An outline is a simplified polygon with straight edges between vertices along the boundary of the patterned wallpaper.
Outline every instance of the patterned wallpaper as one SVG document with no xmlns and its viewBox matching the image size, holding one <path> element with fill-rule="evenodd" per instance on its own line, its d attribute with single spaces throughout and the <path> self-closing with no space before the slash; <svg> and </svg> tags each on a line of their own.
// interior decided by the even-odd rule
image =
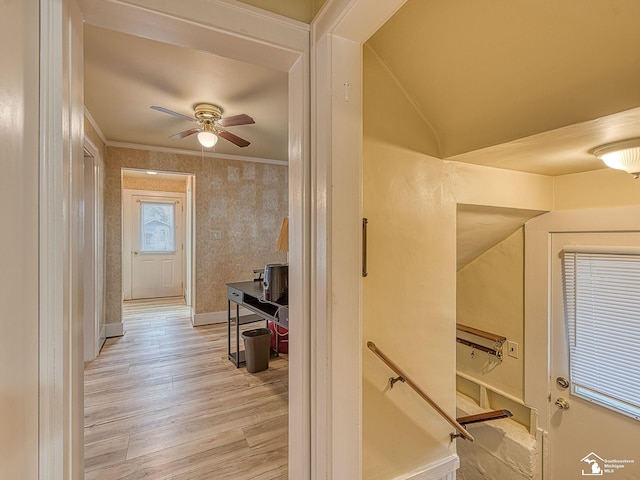
<svg viewBox="0 0 640 480">
<path fill-rule="evenodd" d="M 185 177 L 185 181 L 162 179 L 157 179 L 151 176 L 147 178 L 127 177 L 122 178 L 122 188 L 124 189 L 167 192 L 186 193 L 187 182 Z"/>
<path fill-rule="evenodd" d="M 288 213 L 288 170 L 286 166 L 191 156 L 114 147 L 106 147 L 105 221 L 107 268 L 107 297 L 106 301 L 107 323 L 120 322 L 122 293 L 121 210 L 122 187 L 121 168 L 148 169 L 195 174 L 196 240 L 196 298 L 195 313 L 219 312 L 227 309 L 226 283 L 253 279 L 252 270 L 274 262 L 286 262 L 286 253 L 276 252 L 275 247 L 281 221 Z"/>
</svg>

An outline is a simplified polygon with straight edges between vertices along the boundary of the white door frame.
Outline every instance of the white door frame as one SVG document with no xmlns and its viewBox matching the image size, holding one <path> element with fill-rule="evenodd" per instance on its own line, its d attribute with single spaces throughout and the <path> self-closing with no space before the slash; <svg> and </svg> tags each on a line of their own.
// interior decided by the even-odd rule
<svg viewBox="0 0 640 480">
<path fill-rule="evenodd" d="M 640 229 L 640 206 L 558 211 L 546 213 L 525 223 L 525 347 L 525 386 L 524 397 L 525 403 L 538 410 L 538 435 L 542 440 L 539 468 L 543 473 L 543 479 L 549 479 L 548 438 L 550 415 L 550 404 L 548 397 L 550 391 L 550 338 L 551 266 L 552 256 L 550 236 L 555 232 L 593 232 L 636 231 Z M 539 359 L 548 359 L 544 363 Z"/>
<path fill-rule="evenodd" d="M 362 46 L 377 29 L 389 19 L 406 0 L 353 0 L 349 1 L 328 1 L 313 23 L 312 38 L 312 147 L 313 170 L 312 179 L 314 243 L 313 262 L 318 268 L 313 272 L 312 309 L 313 338 L 312 383 L 314 408 L 312 412 L 313 478 L 357 479 L 362 477 L 362 279 L 361 275 L 362 183 Z"/>
<path fill-rule="evenodd" d="M 83 199 L 83 80 L 82 15 L 74 0 L 55 1 L 40 0 L 39 42 L 40 46 L 39 187 L 39 356 L 38 363 L 39 430 L 38 469 L 40 479 L 80 479 L 83 475 L 83 368 L 82 277 L 81 259 L 82 231 L 81 207 Z"/>
<path fill-rule="evenodd" d="M 63 168 L 67 143 L 81 142 L 82 128 L 69 130 L 63 122 L 73 112 L 73 121 L 82 120 L 82 112 L 77 115 L 83 96 L 81 78 L 68 79 L 67 72 L 82 72 L 82 57 L 72 56 L 69 45 L 82 47 L 81 21 L 98 26 L 279 69 L 289 73 L 289 160 L 290 276 L 291 316 L 301 320 L 289 330 L 296 346 L 290 350 L 290 371 L 289 474 L 291 478 L 310 478 L 310 327 L 310 231 L 309 88 L 309 26 L 255 9 L 222 0 L 186 0 L 176 3 L 141 0 L 134 1 L 80 0 L 83 18 L 73 12 L 74 0 L 66 0 L 56 3 L 41 0 L 41 111 L 43 144 L 40 151 L 41 173 L 41 198 L 45 199 L 45 213 L 40 237 L 43 304 L 40 319 L 41 367 L 47 371 L 41 376 L 40 397 L 42 401 L 40 423 L 41 438 L 40 461 L 41 478 L 68 478 L 69 463 L 74 472 L 82 470 L 82 361 L 78 366 L 75 355 L 83 349 L 72 344 L 65 350 L 65 341 L 56 338 L 64 331 L 65 315 L 59 307 L 68 297 L 69 278 L 61 282 L 67 264 L 58 253 L 65 251 L 65 232 L 73 233 L 74 223 L 55 209 L 62 205 L 78 208 L 79 200 L 64 194 L 68 179 Z M 70 43 L 69 27 L 80 31 Z M 71 248 L 70 258 L 79 259 L 79 254 Z M 72 435 L 57 435 L 61 429 L 65 432 L 74 430 Z M 73 419 L 69 421 L 69 411 L 74 411 Z"/>
<path fill-rule="evenodd" d="M 100 151 L 89 137 L 85 136 L 84 141 L 85 156 L 84 160 L 84 243 L 83 247 L 84 285 L 84 362 L 91 361 L 97 357 L 106 337 L 104 322 L 104 243 L 100 238 L 103 233 L 103 226 L 104 222 L 101 193 L 103 193 L 100 182 L 103 174 L 101 164 Z"/>
</svg>

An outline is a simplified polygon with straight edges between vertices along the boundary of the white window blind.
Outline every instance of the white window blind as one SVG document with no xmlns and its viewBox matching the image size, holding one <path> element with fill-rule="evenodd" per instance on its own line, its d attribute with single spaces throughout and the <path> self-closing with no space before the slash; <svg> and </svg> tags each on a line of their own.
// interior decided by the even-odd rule
<svg viewBox="0 0 640 480">
<path fill-rule="evenodd" d="M 640 252 L 617 247 L 607 254 L 601 249 L 565 249 L 563 253 L 563 266 L 565 313 L 569 343 L 570 376 L 573 394 L 640 420 Z"/>
</svg>

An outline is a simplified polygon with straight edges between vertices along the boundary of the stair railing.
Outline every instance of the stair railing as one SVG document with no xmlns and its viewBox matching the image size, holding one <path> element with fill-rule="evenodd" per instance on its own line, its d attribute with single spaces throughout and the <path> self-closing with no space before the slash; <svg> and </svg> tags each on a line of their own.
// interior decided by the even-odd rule
<svg viewBox="0 0 640 480">
<path fill-rule="evenodd" d="M 392 385 L 399 380 L 408 385 L 424 400 L 442 416 L 449 424 L 453 426 L 457 433 L 450 434 L 452 440 L 457 437 L 461 437 L 472 442 L 474 441 L 473 436 L 455 419 L 449 415 L 423 390 L 396 364 L 386 356 L 383 352 L 379 350 L 373 342 L 369 341 L 366 346 L 375 354 L 390 368 L 400 377 L 390 379 L 390 384 Z"/>
</svg>

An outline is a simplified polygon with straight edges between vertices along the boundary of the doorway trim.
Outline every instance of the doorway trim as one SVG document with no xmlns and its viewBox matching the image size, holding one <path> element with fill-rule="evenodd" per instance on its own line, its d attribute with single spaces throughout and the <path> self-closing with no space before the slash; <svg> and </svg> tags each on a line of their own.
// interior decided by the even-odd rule
<svg viewBox="0 0 640 480">
<path fill-rule="evenodd" d="M 63 145 L 81 141 L 82 128 L 64 129 L 62 123 L 68 117 L 81 122 L 82 86 L 82 22 L 185 47 L 201 50 L 252 63 L 263 64 L 289 73 L 289 159 L 290 277 L 291 316 L 301 320 L 290 328 L 290 335 L 297 340 L 290 351 L 289 478 L 311 478 L 310 381 L 310 307 L 311 250 L 309 128 L 309 26 L 254 8 L 220 0 L 186 0 L 177 5 L 147 0 L 78 0 L 82 13 L 74 0 L 65 0 L 54 8 L 42 0 L 40 25 L 43 69 L 41 77 L 41 114 L 44 145 L 41 149 L 41 198 L 48 199 L 51 210 L 68 204 L 71 209 L 79 208 L 80 200 L 70 195 L 65 197 L 66 180 L 61 166 L 57 175 L 50 177 L 45 175 L 54 159 L 64 158 Z M 45 400 L 40 423 L 41 438 L 40 455 L 41 478 L 80 478 L 81 474 L 67 475 L 69 463 L 75 472 L 82 469 L 82 364 L 75 359 L 82 346 L 69 345 L 70 356 L 56 355 L 55 346 L 62 343 L 51 337 L 64 330 L 53 328 L 67 318 L 55 308 L 50 315 L 43 304 L 39 323 L 45 327 L 41 333 L 41 365 L 45 367 L 58 362 L 59 368 L 41 378 L 40 398 Z M 41 261 L 41 283 L 51 298 L 46 304 L 57 306 L 68 299 L 71 279 L 60 282 L 65 267 L 57 258 L 47 257 Z M 73 220 L 57 214 L 44 224 L 51 230 L 40 235 L 41 249 L 65 252 L 64 232 L 75 233 Z M 68 323 L 78 323 L 80 319 L 76 312 L 69 312 Z M 69 45 L 73 45 L 80 55 L 70 59 Z M 72 42 L 64 38 L 70 28 L 76 33 Z M 61 321 L 48 325 L 46 320 L 53 314 Z M 81 256 L 71 247 L 70 256 L 74 262 Z M 71 71 L 81 74 L 72 81 L 65 76 Z M 74 371 L 71 378 L 61 372 Z M 47 155 L 51 148 L 58 156 Z M 52 275 L 47 268 L 51 265 L 55 268 Z M 72 429 L 72 435 L 61 435 Z"/>
<path fill-rule="evenodd" d="M 184 198 L 183 227 L 185 231 L 185 255 L 183 271 L 184 291 L 186 305 L 190 307 L 191 322 L 193 323 L 195 311 L 195 295 L 196 287 L 195 266 L 196 262 L 195 233 L 196 224 L 195 219 L 196 210 L 195 199 L 196 177 L 195 173 L 168 171 L 158 171 L 158 173 L 174 175 L 177 178 L 184 178 L 186 182 L 186 192 L 181 194 Z M 126 208 L 125 197 L 125 192 L 131 192 L 131 189 L 127 190 L 121 188 L 121 208 L 123 220 L 121 237 L 122 245 L 122 252 L 127 251 L 124 220 Z M 125 255 L 122 255 L 122 269 L 123 301 L 126 290 L 125 276 L 126 272 L 125 263 Z M 122 167 L 121 172 L 121 183 L 126 171 L 147 171 L 136 168 Z M 140 190 L 134 190 L 135 194 L 146 195 L 148 192 L 154 195 L 163 193 L 156 190 L 152 192 Z"/>
<path fill-rule="evenodd" d="M 362 69 L 363 45 L 407 0 L 389 0 L 382 2 L 375 0 L 328 0 L 312 24 L 312 162 L 312 223 L 314 230 L 312 305 L 311 320 L 313 325 L 312 392 L 313 409 L 312 414 L 312 467 L 314 478 L 362 478 L 362 289 L 361 264 L 363 127 L 362 122 Z"/>
<path fill-rule="evenodd" d="M 103 203 L 104 163 L 98 148 L 86 134 L 84 140 L 84 219 L 84 234 L 83 253 L 86 259 L 83 263 L 85 276 L 83 297 L 84 301 L 84 362 L 90 361 L 96 358 L 106 339 L 105 314 L 104 308 L 105 292 L 104 212 Z"/>
</svg>

